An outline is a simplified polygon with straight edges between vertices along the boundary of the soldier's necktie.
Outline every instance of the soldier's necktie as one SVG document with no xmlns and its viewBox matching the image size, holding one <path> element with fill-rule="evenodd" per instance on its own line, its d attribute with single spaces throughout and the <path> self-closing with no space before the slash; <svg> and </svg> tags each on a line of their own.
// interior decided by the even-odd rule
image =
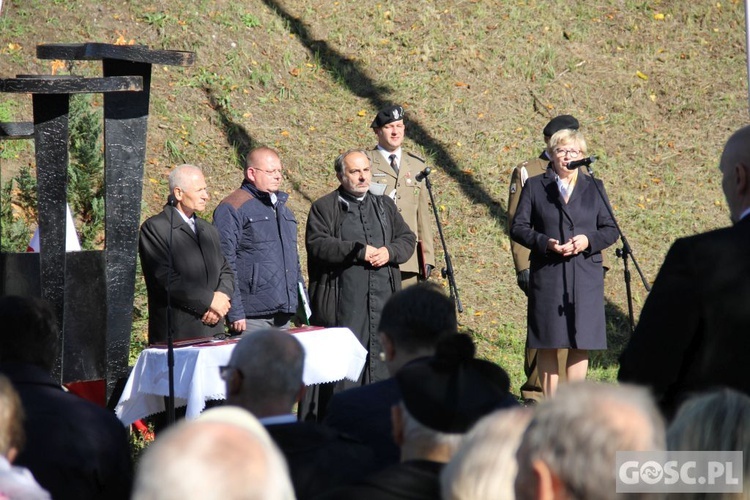
<svg viewBox="0 0 750 500">
<path fill-rule="evenodd" d="M 396 161 L 397 156 L 394 154 L 389 155 L 390 165 L 396 174 L 398 174 L 399 169 L 398 165 Z"/>
</svg>

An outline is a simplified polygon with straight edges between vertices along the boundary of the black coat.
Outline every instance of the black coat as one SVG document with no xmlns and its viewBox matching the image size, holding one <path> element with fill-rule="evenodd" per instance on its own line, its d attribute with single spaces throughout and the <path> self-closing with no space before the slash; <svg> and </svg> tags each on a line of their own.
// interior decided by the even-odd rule
<svg viewBox="0 0 750 500">
<path fill-rule="evenodd" d="M 368 361 L 358 383 L 362 385 L 387 378 L 388 374 L 384 362 L 378 358 L 381 351 L 377 330 L 382 309 L 390 296 L 401 288 L 399 264 L 407 261 L 415 250 L 416 238 L 389 197 L 367 194 L 361 204 L 348 196 L 340 188 L 312 203 L 308 218 L 306 232 L 306 245 L 308 256 L 309 289 L 312 314 L 311 324 L 322 326 L 344 326 L 350 328 L 368 353 Z M 380 241 L 388 250 L 390 259 L 387 265 L 375 269 L 364 260 L 366 247 L 370 242 Z M 361 239 L 342 239 L 342 227 L 349 230 L 354 226 L 344 225 L 345 220 L 356 226 L 362 221 Z M 365 222 L 371 233 L 366 235 L 364 217 L 360 219 L 356 214 L 376 214 Z M 337 382 L 336 390 L 353 386 L 349 381 Z M 348 208 L 352 203 L 359 203 L 356 208 Z"/>
<path fill-rule="evenodd" d="M 149 343 L 165 341 L 167 336 L 167 290 L 169 279 L 169 242 L 171 218 L 173 268 L 171 273 L 170 296 L 174 336 L 175 340 L 211 336 L 224 331 L 223 320 L 213 327 L 202 324 L 201 318 L 211 305 L 215 291 L 220 291 L 232 297 L 234 286 L 234 276 L 221 251 L 218 231 L 209 223 L 196 217 L 196 232 L 185 222 L 175 208 L 166 205 L 163 211 L 145 221 L 141 227 L 139 242 L 139 252 L 148 294 L 149 316 Z"/>
<path fill-rule="evenodd" d="M 375 470 L 372 451 L 363 444 L 320 424 L 304 422 L 267 425 L 266 429 L 284 455 L 288 465 L 297 500 L 306 500 L 361 479 Z"/>
<path fill-rule="evenodd" d="M 511 237 L 531 250 L 528 318 L 529 348 L 542 348 L 606 349 L 606 329 L 604 309 L 603 273 L 601 252 L 617 240 L 618 231 L 594 183 L 595 181 L 607 199 L 602 182 L 587 175 L 578 175 L 577 183 L 566 205 L 556 183 L 554 170 L 550 167 L 544 174 L 529 178 L 523 189 L 511 228 Z M 547 242 L 551 237 L 563 244 L 572 237 L 581 234 L 587 235 L 590 247 L 576 256 L 566 257 L 547 251 Z"/>
<path fill-rule="evenodd" d="M 400 458 L 400 449 L 393 439 L 391 415 L 391 407 L 401 401 L 401 393 L 395 379 L 391 378 L 371 384 L 347 390 L 333 395 L 328 406 L 323 423 L 338 430 L 361 440 L 374 451 L 377 469 L 398 463 Z"/>
<path fill-rule="evenodd" d="M 336 324 L 337 308 L 339 301 L 338 277 L 348 267 L 355 265 L 365 266 L 364 258 L 366 243 L 362 241 L 345 241 L 341 239 L 340 232 L 345 208 L 339 198 L 344 189 L 340 188 L 317 200 L 312 204 L 308 217 L 305 240 L 308 257 L 309 292 L 312 311 L 312 323 L 321 326 L 342 326 Z M 392 291 L 400 290 L 400 280 L 399 265 L 410 258 L 416 247 L 416 238 L 399 213 L 394 203 L 389 197 L 366 194 L 375 201 L 382 216 L 381 222 L 390 256 L 388 267 L 392 274 Z"/>
<path fill-rule="evenodd" d="M 327 496 L 322 496 L 320 500 L 436 500 L 441 499 L 439 475 L 446 464 L 424 460 L 413 460 L 394 465 L 376 473 L 353 485 L 335 490 Z"/>
<path fill-rule="evenodd" d="M 132 466 L 126 428 L 113 413 L 73 394 L 67 393 L 42 369 L 33 365 L 17 363 L 6 363 L 0 366 L 0 372 L 9 377 L 20 396 L 26 415 L 24 426 L 26 437 L 26 445 L 15 461 L 16 465 L 27 467 L 42 487 L 49 491 L 55 500 L 125 500 L 129 499 L 132 480 Z"/>
<path fill-rule="evenodd" d="M 642 310 L 637 328 L 620 358 L 619 380 L 649 386 L 666 414 L 671 415 L 683 399 L 692 393 L 720 386 L 731 387 L 750 395 L 750 379 L 744 366 L 750 356 L 750 216 L 733 226 L 677 240 L 669 250 Z"/>
</svg>

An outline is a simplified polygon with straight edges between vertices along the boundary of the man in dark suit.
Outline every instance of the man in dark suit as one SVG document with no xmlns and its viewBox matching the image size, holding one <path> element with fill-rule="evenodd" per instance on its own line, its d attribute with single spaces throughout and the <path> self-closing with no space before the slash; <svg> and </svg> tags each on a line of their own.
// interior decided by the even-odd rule
<svg viewBox="0 0 750 500">
<path fill-rule="evenodd" d="M 234 276 L 221 251 L 219 236 L 215 227 L 194 214 L 205 209 L 209 197 L 203 173 L 198 167 L 186 164 L 176 167 L 169 175 L 170 197 L 163 211 L 145 221 L 140 229 L 139 252 L 148 293 L 149 313 L 149 343 L 162 342 L 167 338 L 169 308 L 171 311 L 171 326 L 175 340 L 213 336 L 224 332 L 222 320 L 230 308 L 230 301 L 234 288 Z"/>
<path fill-rule="evenodd" d="M 26 445 L 16 459 L 15 464 L 28 468 L 37 480 L 56 500 L 117 499 L 129 499 L 132 477 L 132 466 L 126 429 L 113 413 L 64 390 L 50 375 L 58 354 L 58 329 L 54 311 L 48 303 L 40 299 L 11 296 L 0 297 L 0 323 L 3 329 L 0 335 L 0 372 L 9 378 L 20 396 L 26 415 L 24 426 Z"/>
<path fill-rule="evenodd" d="M 414 361 L 434 355 L 436 343 L 447 335 L 456 334 L 457 322 L 454 304 L 437 286 L 429 283 L 420 283 L 396 293 L 385 305 L 379 326 L 379 335 L 386 364 L 392 378 L 335 394 L 331 400 L 323 423 L 361 440 L 371 447 L 375 453 L 378 469 L 399 462 L 400 450 L 392 438 L 391 409 L 402 398 L 393 375 L 404 366 Z"/>
<path fill-rule="evenodd" d="M 259 419 L 286 458 L 297 498 L 301 500 L 311 498 L 337 487 L 354 481 L 374 470 L 373 453 L 363 444 L 315 422 L 300 422 L 292 412 L 292 408 L 304 391 L 303 379 L 304 350 L 294 335 L 277 329 L 265 329 L 256 331 L 240 340 L 233 352 L 228 366 L 220 368 L 227 387 L 227 403 L 241 407 L 249 411 Z"/>
<path fill-rule="evenodd" d="M 620 359 L 619 380 L 649 386 L 666 415 L 670 418 L 681 402 L 690 394 L 719 386 L 729 386 L 750 395 L 750 380 L 743 366 L 750 356 L 750 171 L 750 127 L 744 127 L 732 135 L 724 147 L 719 166 L 722 174 L 722 186 L 728 205 L 733 226 L 677 240 L 669 250 L 642 311 L 637 328 Z"/>
</svg>

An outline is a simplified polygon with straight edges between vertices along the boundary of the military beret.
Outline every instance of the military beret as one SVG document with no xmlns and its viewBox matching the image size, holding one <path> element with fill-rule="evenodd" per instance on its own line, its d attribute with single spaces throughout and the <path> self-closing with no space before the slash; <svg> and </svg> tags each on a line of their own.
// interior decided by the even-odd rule
<svg viewBox="0 0 750 500">
<path fill-rule="evenodd" d="M 410 415 L 423 425 L 433 430 L 446 433 L 465 433 L 481 418 L 495 410 L 518 405 L 517 401 L 509 392 L 510 380 L 506 372 L 499 366 L 488 361 L 474 358 L 475 348 L 470 336 L 464 334 L 456 334 L 448 336 L 439 343 L 434 357 L 405 365 L 396 373 L 396 380 L 400 390 L 403 403 Z"/>
<path fill-rule="evenodd" d="M 569 129 L 577 130 L 580 126 L 578 120 L 574 117 L 570 115 L 560 115 L 550 120 L 543 130 L 543 135 L 546 137 L 550 137 L 560 130 Z"/>
<path fill-rule="evenodd" d="M 387 124 L 404 119 L 404 110 L 402 106 L 394 105 L 379 110 L 376 116 L 371 124 L 371 128 L 380 128 Z"/>
</svg>

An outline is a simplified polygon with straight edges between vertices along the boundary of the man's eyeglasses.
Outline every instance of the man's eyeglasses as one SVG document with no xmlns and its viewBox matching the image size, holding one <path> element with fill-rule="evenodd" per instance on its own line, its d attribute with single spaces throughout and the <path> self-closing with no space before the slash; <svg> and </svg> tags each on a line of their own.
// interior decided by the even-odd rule
<svg viewBox="0 0 750 500">
<path fill-rule="evenodd" d="M 226 382 L 232 379 L 232 372 L 236 372 L 241 380 L 244 380 L 244 375 L 241 370 L 233 366 L 229 365 L 225 365 L 223 366 L 219 366 L 219 370 L 220 378 Z"/>
<path fill-rule="evenodd" d="M 264 173 L 270 176 L 274 177 L 278 175 L 281 175 L 282 169 L 266 170 L 258 168 L 253 168 L 254 171 L 259 171 Z"/>
<path fill-rule="evenodd" d="M 579 150 L 570 150 L 557 148 L 554 151 L 557 156 L 560 157 L 568 156 L 572 158 L 576 158 L 580 156 L 581 156 L 582 152 Z"/>
</svg>

